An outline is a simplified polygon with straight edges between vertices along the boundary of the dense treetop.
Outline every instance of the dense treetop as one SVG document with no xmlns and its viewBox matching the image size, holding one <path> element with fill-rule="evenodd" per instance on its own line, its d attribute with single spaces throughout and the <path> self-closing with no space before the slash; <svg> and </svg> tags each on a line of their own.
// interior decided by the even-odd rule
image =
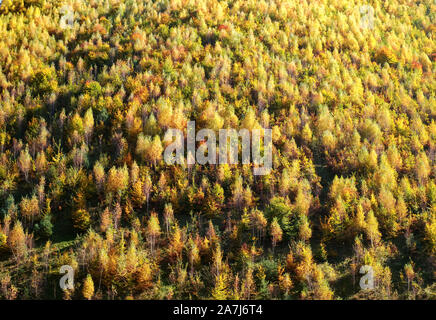
<svg viewBox="0 0 436 320">
<path fill-rule="evenodd" d="M 335 299 L 401 298 L 424 299 L 436 298 L 436 76 L 436 3 L 432 0 L 413 1 L 407 0 L 268 0 L 138 0 L 116 1 L 4 0 L 0 7 L 0 298 L 171 299 Z M 273 170 L 266 176 L 253 176 L 251 165 L 168 165 L 163 161 L 164 135 L 169 127 L 185 131 L 189 120 L 195 120 L 198 129 L 269 128 L 273 130 Z M 75 271 L 75 290 L 62 291 L 59 287 L 60 266 L 71 265 Z M 361 290 L 359 269 L 365 264 L 374 268 L 375 290 Z M 373 28 L 361 28 L 363 4 L 373 7 Z M 72 7 L 73 23 L 62 29 L 68 11 L 64 5 Z"/>
</svg>

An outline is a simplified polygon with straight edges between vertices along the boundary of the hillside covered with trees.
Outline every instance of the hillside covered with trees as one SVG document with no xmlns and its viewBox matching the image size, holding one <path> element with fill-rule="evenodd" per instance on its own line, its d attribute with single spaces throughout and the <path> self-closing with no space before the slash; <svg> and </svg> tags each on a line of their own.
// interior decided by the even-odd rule
<svg viewBox="0 0 436 320">
<path fill-rule="evenodd" d="M 432 0 L 71 0 L 3 0 L 0 6 L 0 299 L 436 299 L 436 3 Z M 252 165 L 167 165 L 163 158 L 165 132 L 171 127 L 185 131 L 190 120 L 195 120 L 197 128 L 273 129 L 273 170 L 265 176 L 253 176 Z M 67 264 L 74 269 L 74 289 L 64 291 L 59 287 L 60 267 Z M 374 269 L 374 290 L 361 290 L 359 269 L 366 264 Z M 368 13 L 373 13 L 366 28 L 361 23 Z"/>
</svg>

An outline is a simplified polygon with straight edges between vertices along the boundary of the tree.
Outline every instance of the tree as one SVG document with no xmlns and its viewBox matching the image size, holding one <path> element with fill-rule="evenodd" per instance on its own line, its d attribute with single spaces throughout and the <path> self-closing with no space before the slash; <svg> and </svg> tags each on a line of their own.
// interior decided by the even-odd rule
<svg viewBox="0 0 436 320">
<path fill-rule="evenodd" d="M 398 60 L 397 59 L 397 58 L 390 48 L 383 46 L 375 53 L 374 60 L 378 63 L 382 65 L 387 62 L 387 63 L 392 64 L 396 64 Z"/>
<path fill-rule="evenodd" d="M 407 286 L 408 293 L 410 290 L 410 285 L 413 280 L 415 276 L 415 271 L 414 273 L 413 267 L 411 263 L 409 263 L 404 266 L 404 272 L 406 276 L 407 280 L 408 288 Z"/>
<path fill-rule="evenodd" d="M 214 275 L 217 280 L 223 270 L 223 264 L 222 259 L 223 257 L 221 248 L 219 243 L 213 252 L 211 270 L 212 274 Z"/>
<path fill-rule="evenodd" d="M 53 233 L 53 225 L 51 222 L 51 216 L 47 214 L 41 219 L 41 221 L 37 224 L 35 226 L 35 230 L 38 235 L 43 238 L 49 238 Z"/>
<path fill-rule="evenodd" d="M 302 190 L 301 186 L 298 190 L 296 199 L 295 200 L 295 209 L 298 214 L 302 215 L 306 215 L 308 214 L 311 203 L 311 196 Z"/>
<path fill-rule="evenodd" d="M 26 242 L 26 236 L 23 229 L 21 222 L 17 221 L 15 224 L 8 237 L 8 240 L 9 246 L 18 264 L 22 259 L 24 257 L 27 255 L 28 248 Z"/>
<path fill-rule="evenodd" d="M 182 251 L 184 247 L 183 235 L 182 231 L 177 224 L 176 224 L 169 243 L 168 251 L 170 258 L 173 262 L 179 262 L 182 257 Z"/>
<path fill-rule="evenodd" d="M 242 295 L 246 300 L 250 300 L 251 298 L 255 293 L 256 288 L 255 283 L 253 277 L 253 271 L 251 267 L 247 269 L 247 271 L 243 280 L 242 285 Z"/>
<path fill-rule="evenodd" d="M 153 272 L 151 264 L 149 260 L 145 257 L 141 262 L 136 274 L 137 284 L 137 288 L 140 290 L 144 290 L 149 288 L 153 286 L 152 280 L 153 278 Z"/>
<path fill-rule="evenodd" d="M 24 218 L 33 225 L 35 217 L 39 215 L 40 211 L 38 199 L 37 199 L 36 195 L 33 195 L 32 198 L 23 198 L 20 204 L 21 213 Z"/>
<path fill-rule="evenodd" d="M 194 267 L 199 264 L 201 260 L 200 255 L 199 249 L 196 243 L 190 238 L 188 242 L 188 246 L 189 250 L 188 256 L 190 267 L 190 273 L 191 277 L 193 276 L 194 272 Z"/>
<path fill-rule="evenodd" d="M 432 219 L 428 222 L 426 223 L 425 230 L 425 239 L 428 245 L 428 248 L 430 252 L 434 255 L 436 254 L 436 216 L 434 213 Z"/>
<path fill-rule="evenodd" d="M 209 216 L 216 216 L 220 214 L 225 199 L 224 190 L 218 183 L 215 183 L 213 187 L 209 190 L 206 200 L 206 209 Z"/>
<path fill-rule="evenodd" d="M 94 126 L 94 119 L 93 115 L 92 108 L 89 108 L 86 112 L 84 116 L 83 123 L 84 132 L 85 136 L 85 140 L 86 144 L 89 144 L 92 134 Z"/>
<path fill-rule="evenodd" d="M 119 229 L 120 219 L 121 221 L 122 209 L 119 201 L 115 205 L 115 206 L 112 213 L 113 223 L 114 229 L 117 230 Z"/>
<path fill-rule="evenodd" d="M 29 173 L 31 169 L 32 164 L 32 160 L 27 147 L 26 148 L 26 149 L 21 151 L 20 154 L 18 161 L 18 165 L 21 171 L 24 175 L 26 182 L 29 182 Z"/>
<path fill-rule="evenodd" d="M 273 220 L 270 227 L 270 233 L 272 237 L 272 243 L 273 249 L 274 249 L 277 243 L 278 241 L 279 243 L 282 239 L 283 232 L 278 222 L 277 223 L 277 218 L 273 218 Z"/>
<path fill-rule="evenodd" d="M 46 172 L 47 168 L 47 160 L 44 152 L 38 152 L 35 162 L 35 168 L 37 173 L 39 174 L 43 174 Z"/>
<path fill-rule="evenodd" d="M 146 198 L 147 206 L 147 212 L 148 214 L 149 204 L 150 195 L 152 188 L 152 181 L 150 175 L 147 173 L 144 179 L 143 186 L 143 191 Z"/>
<path fill-rule="evenodd" d="M 163 148 L 161 140 L 159 136 L 157 135 L 154 136 L 152 140 L 150 136 L 146 136 L 141 133 L 139 133 L 136 149 L 136 152 L 142 159 L 151 163 L 156 167 L 157 162 L 162 159 Z"/>
<path fill-rule="evenodd" d="M 379 241 L 381 235 L 378 228 L 378 223 L 373 211 L 371 210 L 370 210 L 367 216 L 366 226 L 366 231 L 367 235 L 371 242 L 371 247 Z"/>
<path fill-rule="evenodd" d="M 84 209 L 78 209 L 73 211 L 72 216 L 73 225 L 75 229 L 82 232 L 87 230 L 89 227 L 91 223 L 91 217 L 88 211 Z"/>
<path fill-rule="evenodd" d="M 167 203 L 169 204 L 165 204 L 164 213 L 164 219 L 166 230 L 167 236 L 169 233 L 169 228 L 172 223 L 174 219 L 174 212 L 171 203 Z"/>
<path fill-rule="evenodd" d="M 111 214 L 108 208 L 104 208 L 106 209 L 101 213 L 100 218 L 100 229 L 102 232 L 106 232 L 112 223 Z"/>
<path fill-rule="evenodd" d="M 314 299 L 319 300 L 331 300 L 334 296 L 333 292 L 330 288 L 326 279 L 325 278 L 324 273 L 319 266 L 315 266 L 313 271 L 314 285 L 313 296 L 314 294 Z"/>
<path fill-rule="evenodd" d="M 243 192 L 244 190 L 242 182 L 242 177 L 238 176 L 233 186 L 232 187 L 232 202 L 235 207 L 239 209 L 243 208 L 242 207 L 243 201 Z"/>
<path fill-rule="evenodd" d="M 148 237 L 148 240 L 150 244 L 150 249 L 153 255 L 154 253 L 157 239 L 161 232 L 159 221 L 159 220 L 156 213 L 152 212 L 148 221 L 147 227 L 146 229 L 146 233 Z"/>
<path fill-rule="evenodd" d="M 293 261 L 294 257 L 289 262 L 289 254 L 288 257 L 288 264 L 295 267 L 294 268 L 297 278 L 301 281 L 306 281 L 309 286 L 311 285 L 311 280 L 310 276 L 313 270 L 314 266 L 312 251 L 310 247 L 302 242 L 298 242 L 295 248 L 295 262 Z"/>
<path fill-rule="evenodd" d="M 93 171 L 96 184 L 97 188 L 98 191 L 101 192 L 103 188 L 105 180 L 105 175 L 104 168 L 100 162 L 98 161 L 97 161 L 94 166 Z"/>
<path fill-rule="evenodd" d="M 303 141 L 307 144 L 308 144 L 312 141 L 312 137 L 313 137 L 312 131 L 308 123 L 306 123 L 302 131 L 301 138 L 302 136 Z"/>
<path fill-rule="evenodd" d="M 100 273 L 98 291 L 100 290 L 103 274 L 103 272 L 107 272 L 108 271 L 109 263 L 109 259 L 110 259 L 107 251 L 106 248 L 101 248 L 98 255 L 98 264 L 100 271 Z"/>
<path fill-rule="evenodd" d="M 85 299 L 90 300 L 91 300 L 94 294 L 94 283 L 92 278 L 90 274 L 88 274 L 84 282 L 82 290 L 82 294 Z"/>
<path fill-rule="evenodd" d="M 106 184 L 106 191 L 117 195 L 120 197 L 124 192 L 127 188 L 129 184 L 129 173 L 126 165 L 124 165 L 124 166 L 120 168 L 112 167 L 109 171 Z"/>
<path fill-rule="evenodd" d="M 8 238 L 1 230 L 0 233 L 0 252 L 2 252 L 6 251 L 7 247 Z"/>
<path fill-rule="evenodd" d="M 252 233 L 254 237 L 255 231 L 258 239 L 262 240 L 262 239 L 264 235 L 267 224 L 267 220 L 264 216 L 263 212 L 257 209 L 253 209 L 250 213 L 250 222 L 252 229 Z"/>
<path fill-rule="evenodd" d="M 425 153 L 420 153 L 416 160 L 416 169 L 415 167 L 417 177 L 420 183 L 424 184 L 431 172 L 431 170 L 428 158 Z"/>
<path fill-rule="evenodd" d="M 265 215 L 269 222 L 271 223 L 274 218 L 276 218 L 279 225 L 283 232 L 287 235 L 292 238 L 297 238 L 299 233 L 300 220 L 296 214 L 292 212 L 291 206 L 287 198 L 277 197 L 273 197 L 270 201 L 268 205 L 265 210 Z"/>
<path fill-rule="evenodd" d="M 57 90 L 58 84 L 56 79 L 57 79 L 55 70 L 46 66 L 35 72 L 31 78 L 32 87 L 34 88 L 34 95 L 43 95 L 48 94 Z"/>
<path fill-rule="evenodd" d="M 145 196 L 143 192 L 143 181 L 140 179 L 138 179 L 134 182 L 133 183 L 131 191 L 131 198 L 134 205 L 140 208 L 142 208 L 142 206 L 145 200 L 146 200 Z"/>
<path fill-rule="evenodd" d="M 212 291 L 211 295 L 214 300 L 225 300 L 229 297 L 229 293 L 227 285 L 227 274 L 223 273 L 216 276 L 215 281 L 215 285 Z"/>
<path fill-rule="evenodd" d="M 309 225 L 309 221 L 306 215 L 300 215 L 301 222 L 299 231 L 299 235 L 302 240 L 307 241 L 311 238 L 312 234 L 312 231 Z"/>
<path fill-rule="evenodd" d="M 145 133 L 149 135 L 154 135 L 159 133 L 160 129 L 160 128 L 157 123 L 157 121 L 153 113 L 151 113 L 145 123 Z"/>
<path fill-rule="evenodd" d="M 131 242 L 129 247 L 127 251 L 126 258 L 126 270 L 129 275 L 135 273 L 137 268 L 139 264 L 139 262 L 137 250 L 135 244 L 136 243 Z"/>
<path fill-rule="evenodd" d="M 293 285 L 291 278 L 288 272 L 283 274 L 284 267 L 279 268 L 279 278 L 278 276 L 279 282 L 279 286 L 281 290 L 285 293 L 285 297 L 288 297 L 290 289 L 292 289 Z"/>
</svg>

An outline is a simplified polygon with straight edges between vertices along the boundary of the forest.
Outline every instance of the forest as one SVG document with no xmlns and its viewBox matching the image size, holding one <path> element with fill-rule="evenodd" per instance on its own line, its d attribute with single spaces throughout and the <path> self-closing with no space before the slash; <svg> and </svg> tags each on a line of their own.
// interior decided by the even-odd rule
<svg viewBox="0 0 436 320">
<path fill-rule="evenodd" d="M 3 0 L 0 5 L 0 300 L 45 299 L 128 300 L 205 299 L 224 300 L 285 299 L 300 300 L 436 299 L 436 1 L 428 0 Z M 272 130 L 272 170 L 266 175 L 253 175 L 253 164 L 166 164 L 162 154 L 169 143 L 163 138 L 169 128 L 185 132 L 189 121 L 195 121 L 197 129 L 250 129 L 267 128 Z M 62 265 L 74 269 L 74 287 L 62 289 L 59 285 Z M 362 266 L 370 266 L 374 285 L 369 289 L 361 287 Z"/>
</svg>

